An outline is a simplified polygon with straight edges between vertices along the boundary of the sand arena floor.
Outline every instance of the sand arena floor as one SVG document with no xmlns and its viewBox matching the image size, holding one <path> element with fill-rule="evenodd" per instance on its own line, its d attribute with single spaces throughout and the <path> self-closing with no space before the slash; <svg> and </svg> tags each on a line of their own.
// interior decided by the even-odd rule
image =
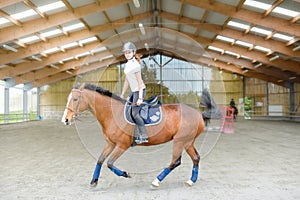
<svg viewBox="0 0 300 200">
<path fill-rule="evenodd" d="M 91 189 L 89 185 L 96 161 L 94 154 L 99 154 L 104 142 L 99 134 L 99 141 L 92 135 L 83 135 L 86 127 L 98 126 L 93 120 L 80 122 L 80 126 L 65 126 L 58 120 L 43 120 L 25 123 L 5 125 L 0 125 L 0 199 L 10 200 L 17 199 L 59 199 L 63 200 L 86 199 L 108 199 L 125 200 L 142 199 L 146 200 L 163 199 L 205 199 L 216 199 L 227 200 L 241 199 L 245 200 L 262 199 L 300 199 L 300 123 L 272 121 L 253 121 L 239 120 L 235 125 L 235 134 L 221 134 L 215 146 L 201 161 L 198 182 L 192 187 L 188 187 L 184 184 L 191 176 L 192 163 L 187 154 L 183 153 L 182 165 L 169 174 L 158 189 L 153 190 L 149 187 L 152 181 L 169 162 L 171 157 L 170 149 L 171 143 L 153 148 L 139 147 L 132 148 L 127 152 L 116 162 L 116 166 L 131 173 L 133 177 L 128 179 L 114 175 L 107 167 L 103 167 L 100 179 L 97 188 Z M 81 136 L 87 141 L 96 141 L 100 143 L 89 143 L 80 141 Z M 84 145 L 89 145 L 87 150 Z"/>
</svg>

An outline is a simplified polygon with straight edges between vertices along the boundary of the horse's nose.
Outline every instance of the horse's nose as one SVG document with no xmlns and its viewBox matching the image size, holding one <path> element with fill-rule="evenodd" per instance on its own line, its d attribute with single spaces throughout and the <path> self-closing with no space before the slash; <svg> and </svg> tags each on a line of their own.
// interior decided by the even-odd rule
<svg viewBox="0 0 300 200">
<path fill-rule="evenodd" d="M 69 121 L 66 117 L 64 124 L 65 122 L 65 125 L 69 125 Z"/>
</svg>

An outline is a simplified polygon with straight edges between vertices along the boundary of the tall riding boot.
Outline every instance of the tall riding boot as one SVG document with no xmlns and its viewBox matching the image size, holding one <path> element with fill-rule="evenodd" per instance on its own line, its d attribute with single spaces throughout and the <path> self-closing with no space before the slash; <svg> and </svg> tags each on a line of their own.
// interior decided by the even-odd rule
<svg viewBox="0 0 300 200">
<path fill-rule="evenodd" d="M 136 116 L 135 119 L 136 123 L 136 127 L 138 127 L 139 132 L 141 136 L 140 136 L 139 140 L 135 140 L 135 141 L 137 144 L 144 143 L 148 142 L 148 137 L 145 127 L 145 125 L 143 120 L 140 116 Z"/>
<path fill-rule="evenodd" d="M 146 131 L 145 126 L 141 125 L 137 125 L 140 132 L 141 136 L 138 142 L 137 140 L 136 143 L 147 143 L 148 141 L 148 136 Z"/>
</svg>

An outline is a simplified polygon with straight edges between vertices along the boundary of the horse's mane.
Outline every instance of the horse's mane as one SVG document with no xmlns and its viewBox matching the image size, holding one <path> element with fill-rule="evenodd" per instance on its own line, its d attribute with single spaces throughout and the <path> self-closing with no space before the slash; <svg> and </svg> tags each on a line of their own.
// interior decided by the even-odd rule
<svg viewBox="0 0 300 200">
<path fill-rule="evenodd" d="M 124 104 L 125 104 L 126 100 L 125 100 L 119 96 L 113 93 L 108 90 L 102 88 L 102 87 L 91 84 L 86 83 L 85 85 L 84 83 L 84 89 L 87 89 L 92 91 L 96 91 L 96 92 L 106 96 L 110 97 L 119 101 Z M 77 87 L 79 86 L 74 86 Z"/>
</svg>

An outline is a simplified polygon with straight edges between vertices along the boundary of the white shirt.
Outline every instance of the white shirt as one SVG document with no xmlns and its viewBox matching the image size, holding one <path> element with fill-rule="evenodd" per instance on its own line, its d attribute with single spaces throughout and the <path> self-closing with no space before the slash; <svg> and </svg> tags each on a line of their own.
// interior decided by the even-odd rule
<svg viewBox="0 0 300 200">
<path fill-rule="evenodd" d="M 124 72 L 128 81 L 131 91 L 134 92 L 139 91 L 138 82 L 136 75 L 136 73 L 141 73 L 141 66 L 138 61 L 134 58 L 132 59 L 127 61 L 126 65 L 125 66 Z M 141 80 L 142 82 L 142 86 L 140 86 L 145 88 L 145 86 L 143 82 L 143 80 Z"/>
</svg>

